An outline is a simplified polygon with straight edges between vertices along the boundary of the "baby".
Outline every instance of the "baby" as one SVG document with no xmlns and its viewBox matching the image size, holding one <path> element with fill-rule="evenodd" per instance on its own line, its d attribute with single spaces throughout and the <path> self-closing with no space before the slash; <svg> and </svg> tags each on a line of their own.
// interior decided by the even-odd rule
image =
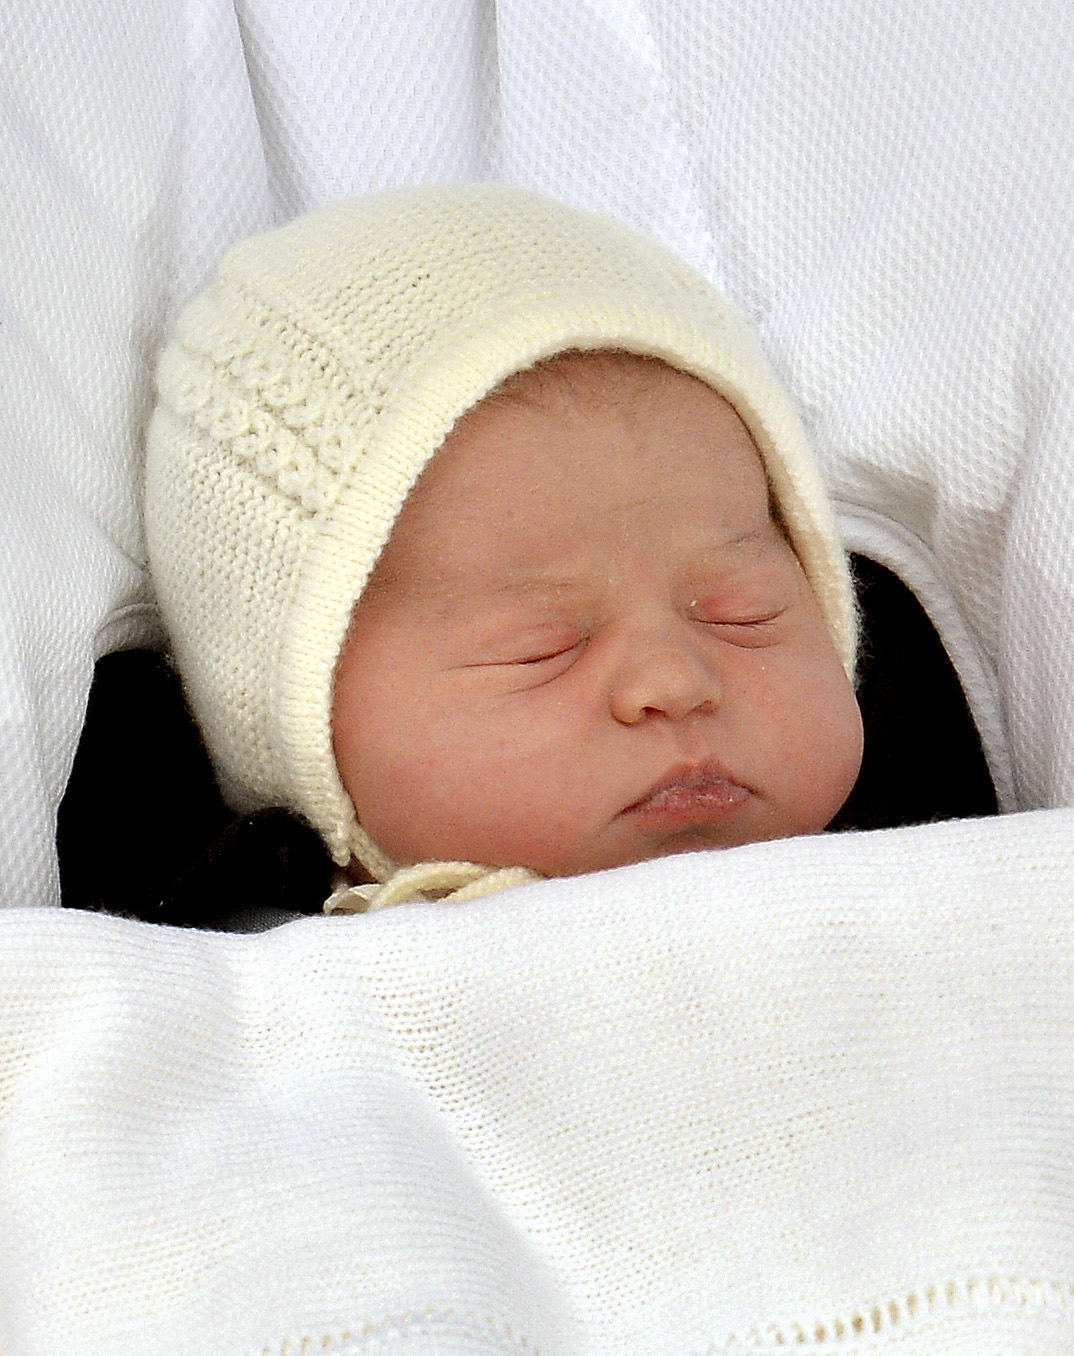
<svg viewBox="0 0 1074 1356">
<path fill-rule="evenodd" d="M 831 513 L 798 423 L 744 324 L 698 275 L 656 244 L 613 222 L 502 184 L 402 190 L 321 210 L 231 252 L 217 284 L 188 308 L 162 364 L 147 467 L 147 527 L 158 594 L 187 690 L 229 800 L 240 810 L 282 804 L 308 817 L 341 867 L 361 868 L 380 885 L 360 900 L 376 907 L 430 889 L 466 897 L 537 875 L 576 874 L 674 853 L 819 831 L 833 818 L 856 781 L 862 728 L 852 690 L 855 612 Z"/>
</svg>

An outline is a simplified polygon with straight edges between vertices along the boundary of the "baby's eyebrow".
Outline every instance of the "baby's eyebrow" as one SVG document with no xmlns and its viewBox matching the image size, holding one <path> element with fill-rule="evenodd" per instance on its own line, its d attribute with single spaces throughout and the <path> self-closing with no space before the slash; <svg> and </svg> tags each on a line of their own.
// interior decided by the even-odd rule
<svg viewBox="0 0 1074 1356">
<path fill-rule="evenodd" d="M 455 579 L 449 576 L 436 581 L 410 596 L 420 598 L 439 616 L 446 617 L 488 613 L 490 608 L 495 612 L 513 613 L 521 608 L 561 607 L 567 598 L 577 596 L 581 583 L 567 579 L 515 578 L 475 589 L 472 582 L 463 578 Z"/>
<path fill-rule="evenodd" d="M 584 591 L 587 582 L 584 576 L 558 575 L 520 575 L 508 578 L 488 589 L 484 596 L 543 601 L 555 603 Z M 731 537 L 718 538 L 704 544 L 688 556 L 686 563 L 702 567 L 715 560 L 726 559 L 754 547 L 763 549 L 775 545 L 781 539 L 767 526 L 763 528 L 750 528 Z"/>
<path fill-rule="evenodd" d="M 559 598 L 568 593 L 576 592 L 581 581 L 568 578 L 527 577 L 507 580 L 490 591 L 497 595 L 532 597 L 546 596 Z"/>
<path fill-rule="evenodd" d="M 402 586 L 410 597 L 420 597 L 443 614 L 480 607 L 496 602 L 508 607 L 518 603 L 556 607 L 585 594 L 592 584 L 583 571 L 577 575 L 528 573 L 524 565 L 500 580 L 476 584 L 471 575 L 448 571 L 434 578 L 409 579 L 404 571 L 386 573 L 375 581 L 380 585 Z M 767 524 L 764 528 L 750 528 L 732 536 L 715 536 L 686 555 L 682 565 L 689 571 L 708 570 L 721 560 L 729 566 L 744 552 L 749 559 L 753 547 L 762 553 L 781 539 Z"/>
<path fill-rule="evenodd" d="M 691 559 L 695 567 L 704 569 L 722 565 L 729 569 L 749 568 L 753 564 L 761 565 L 789 544 L 787 538 L 776 523 L 770 522 L 763 527 L 751 528 L 709 544 L 697 551 Z"/>
</svg>

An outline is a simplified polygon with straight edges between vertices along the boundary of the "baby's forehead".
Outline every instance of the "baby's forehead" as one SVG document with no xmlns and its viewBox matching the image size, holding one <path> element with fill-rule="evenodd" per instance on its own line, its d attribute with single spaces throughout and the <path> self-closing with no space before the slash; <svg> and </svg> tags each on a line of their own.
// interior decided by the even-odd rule
<svg viewBox="0 0 1074 1356">
<path fill-rule="evenodd" d="M 711 440 L 723 447 L 735 443 L 755 465 L 766 485 L 768 509 L 783 535 L 787 532 L 765 461 L 747 425 L 730 399 L 709 383 L 654 356 L 615 349 L 569 350 L 557 353 L 508 377 L 458 420 L 444 444 L 465 454 L 482 427 L 497 427 L 496 413 L 506 411 L 516 427 L 559 424 L 562 420 L 621 413 L 627 422 L 638 414 L 657 434 L 666 456 L 677 459 L 688 444 Z M 510 457 L 510 443 L 499 443 L 499 454 Z M 571 447 L 565 458 L 575 462 L 575 451 Z M 442 453 L 436 454 L 433 463 L 442 461 Z M 707 433 L 697 438 L 701 425 Z"/>
<path fill-rule="evenodd" d="M 529 404 L 544 411 L 566 402 L 597 406 L 636 400 L 663 388 L 670 379 L 696 380 L 658 358 L 619 350 L 565 350 L 515 373 L 494 389 L 476 408 L 508 402 L 524 407 Z"/>
<path fill-rule="evenodd" d="M 484 579 L 494 570 L 581 559 L 600 540 L 607 552 L 636 553 L 654 521 L 660 525 L 651 549 L 707 551 L 712 544 L 772 534 L 770 493 L 761 457 L 736 412 L 711 386 L 654 358 L 619 352 L 565 353 L 512 377 L 462 419 L 411 490 L 374 575 L 376 585 L 419 576 L 422 583 L 456 574 L 455 565 Z"/>
</svg>

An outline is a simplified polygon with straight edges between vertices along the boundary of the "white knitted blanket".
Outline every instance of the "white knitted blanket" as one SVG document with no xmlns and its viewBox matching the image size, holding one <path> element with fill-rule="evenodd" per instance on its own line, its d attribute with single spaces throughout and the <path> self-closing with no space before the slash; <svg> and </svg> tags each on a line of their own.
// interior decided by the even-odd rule
<svg viewBox="0 0 1074 1356">
<path fill-rule="evenodd" d="M 1074 46 L 1069 0 L 794 0 L 185 0 L 5 0 L 0 68 L 0 802 L 0 1007 L 0 1353 L 4 1356 L 288 1356 L 392 1350 L 440 1355 L 701 1356 L 738 1347 L 952 1356 L 1043 1356 L 1074 1351 L 1074 816 L 1057 808 L 995 822 L 766 845 L 530 888 L 459 909 L 409 907 L 372 919 L 310 920 L 255 939 L 183 933 L 20 905 L 57 902 L 52 833 L 96 653 L 154 635 L 138 515 L 138 461 L 154 356 L 170 319 L 231 241 L 315 203 L 396 183 L 491 176 L 517 180 L 648 228 L 706 272 L 752 318 L 812 433 L 851 542 L 898 569 L 927 605 L 960 669 L 1005 808 L 1074 805 L 1074 302 L 1071 269 Z"/>
<path fill-rule="evenodd" d="M 40 909 L 0 912 L 0 1351 L 6 1356 L 253 1356 L 396 1351 L 431 1356 L 687 1356 L 758 1349 L 975 1356 L 1066 1356 L 1074 1343 L 1074 811 L 757 846 L 521 889 L 459 908 L 414 905 L 360 918 L 304 920 L 256 937 L 209 935 Z"/>
</svg>

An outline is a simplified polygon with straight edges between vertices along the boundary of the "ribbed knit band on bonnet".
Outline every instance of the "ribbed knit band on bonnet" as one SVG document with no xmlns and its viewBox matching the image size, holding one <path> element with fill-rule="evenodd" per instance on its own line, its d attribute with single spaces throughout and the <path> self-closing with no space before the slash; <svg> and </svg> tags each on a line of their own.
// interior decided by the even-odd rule
<svg viewBox="0 0 1074 1356">
<path fill-rule="evenodd" d="M 510 375 L 567 349 L 618 349 L 657 358 L 706 382 L 735 407 L 761 452 L 790 536 L 848 673 L 854 665 L 855 623 L 851 586 L 829 505 L 799 423 L 744 322 L 702 277 L 657 243 L 613 221 L 511 186 L 481 183 L 394 191 L 331 206 L 235 247 L 221 265 L 219 280 L 186 308 L 159 367 L 159 400 L 148 438 L 146 521 L 155 588 L 188 694 L 230 805 L 241 811 L 282 805 L 307 816 L 341 866 L 355 854 L 382 881 L 395 866 L 359 828 L 334 764 L 331 729 L 334 671 L 353 609 L 416 478 L 461 416 Z"/>
</svg>

